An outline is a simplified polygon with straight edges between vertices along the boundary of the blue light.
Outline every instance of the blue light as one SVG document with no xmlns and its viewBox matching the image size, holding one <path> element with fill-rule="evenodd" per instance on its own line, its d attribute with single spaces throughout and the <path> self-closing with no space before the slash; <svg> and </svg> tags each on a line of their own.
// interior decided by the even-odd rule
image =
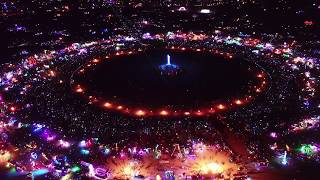
<svg viewBox="0 0 320 180">
<path fill-rule="evenodd" d="M 288 161 L 287 160 L 287 152 L 285 151 L 283 156 L 282 159 L 281 163 L 284 165 L 287 165 Z"/>
<path fill-rule="evenodd" d="M 82 149 L 81 152 L 81 154 L 86 155 L 88 155 L 89 154 L 89 150 Z"/>
<path fill-rule="evenodd" d="M 34 127 L 33 132 L 36 132 L 41 130 L 44 126 L 40 124 L 35 124 Z"/>
<path fill-rule="evenodd" d="M 170 55 L 167 55 L 167 65 L 171 65 L 171 59 Z"/>
<path fill-rule="evenodd" d="M 34 177 L 43 175 L 48 173 L 49 171 L 46 169 L 42 169 L 34 171 L 33 170 L 32 174 Z"/>
<path fill-rule="evenodd" d="M 35 159 L 35 161 L 38 157 L 37 153 L 33 152 L 31 154 L 31 158 Z"/>
</svg>

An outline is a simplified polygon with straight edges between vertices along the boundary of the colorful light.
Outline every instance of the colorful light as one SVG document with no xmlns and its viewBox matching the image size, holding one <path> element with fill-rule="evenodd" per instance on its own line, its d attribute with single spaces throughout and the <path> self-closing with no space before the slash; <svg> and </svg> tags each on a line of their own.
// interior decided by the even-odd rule
<svg viewBox="0 0 320 180">
<path fill-rule="evenodd" d="M 271 132 L 270 135 L 270 137 L 275 138 L 277 138 L 277 133 L 273 132 Z"/>
<path fill-rule="evenodd" d="M 81 154 L 85 155 L 89 155 L 90 151 L 85 149 L 83 149 L 79 152 L 81 152 Z"/>
<path fill-rule="evenodd" d="M 71 171 L 75 173 L 80 171 L 82 169 L 78 166 L 75 166 L 71 168 Z"/>
<path fill-rule="evenodd" d="M 285 151 L 282 157 L 281 164 L 283 165 L 287 165 L 288 162 L 287 157 L 287 151 Z"/>
<path fill-rule="evenodd" d="M 223 172 L 223 170 L 222 166 L 216 163 L 212 162 L 213 163 L 209 163 L 207 166 L 208 170 L 212 173 L 215 174 Z"/>
<path fill-rule="evenodd" d="M 5 163 L 11 159 L 11 155 L 9 151 L 0 151 L 0 164 L 3 163 Z"/>
<path fill-rule="evenodd" d="M 37 170 L 32 172 L 32 176 L 36 177 L 37 176 L 41 176 L 47 174 L 49 172 L 48 169 L 39 169 L 41 170 Z"/>
<path fill-rule="evenodd" d="M 66 141 L 63 140 L 59 140 L 59 145 L 60 145 L 64 148 L 66 148 L 70 147 L 70 143 Z"/>
<path fill-rule="evenodd" d="M 307 156 L 311 156 L 317 151 L 317 147 L 313 145 L 309 144 L 304 144 L 306 145 L 302 145 L 300 149 L 299 149 L 301 153 L 307 155 Z"/>
</svg>

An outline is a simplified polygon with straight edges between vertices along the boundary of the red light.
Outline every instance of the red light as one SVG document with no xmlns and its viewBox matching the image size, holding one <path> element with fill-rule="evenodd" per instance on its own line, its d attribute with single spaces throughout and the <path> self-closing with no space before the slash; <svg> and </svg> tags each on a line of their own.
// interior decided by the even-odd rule
<svg viewBox="0 0 320 180">
<path fill-rule="evenodd" d="M 16 111 L 16 107 L 12 106 L 11 105 L 10 110 L 11 112 L 15 112 Z"/>
<path fill-rule="evenodd" d="M 281 50 L 277 49 L 274 51 L 274 53 L 279 55 L 280 54 L 282 53 Z"/>
<path fill-rule="evenodd" d="M 196 115 L 200 116 L 204 114 L 199 110 L 196 112 Z"/>
<path fill-rule="evenodd" d="M 76 90 L 77 93 L 82 93 L 83 91 L 84 90 L 80 87 L 79 86 Z"/>
<path fill-rule="evenodd" d="M 209 111 L 209 113 L 215 113 L 215 109 L 214 108 L 210 108 Z"/>
<path fill-rule="evenodd" d="M 257 76 L 258 78 L 262 78 L 264 76 L 262 74 L 258 74 Z"/>
<path fill-rule="evenodd" d="M 304 24 L 307 25 L 313 25 L 314 24 L 313 21 L 305 21 Z"/>
</svg>

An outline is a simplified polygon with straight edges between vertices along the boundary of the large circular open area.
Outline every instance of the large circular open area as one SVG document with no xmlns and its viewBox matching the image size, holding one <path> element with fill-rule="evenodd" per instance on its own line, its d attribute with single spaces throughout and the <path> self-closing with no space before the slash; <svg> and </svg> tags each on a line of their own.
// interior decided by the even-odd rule
<svg viewBox="0 0 320 180">
<path fill-rule="evenodd" d="M 75 0 L 1 0 L 0 5 L 0 31 L 1 37 L 0 52 L 0 180 L 204 180 L 318 180 L 320 163 L 320 1 L 264 0 Z"/>
<path fill-rule="evenodd" d="M 212 113 L 236 106 L 242 105 L 248 103 L 257 93 L 257 89 L 264 90 L 260 87 L 267 82 L 264 77 L 264 72 L 254 64 L 239 58 L 232 58 L 214 54 L 209 52 L 200 52 L 189 50 L 177 51 L 165 49 L 157 49 L 155 50 L 148 50 L 134 54 L 122 55 L 115 56 L 111 58 L 99 57 L 94 59 L 97 65 L 93 66 L 86 64 L 75 71 L 72 79 L 72 84 L 76 93 L 80 91 L 89 100 L 89 96 L 97 98 L 95 103 L 107 109 L 112 109 L 127 113 L 151 115 L 180 115 L 190 113 L 197 113 L 202 112 L 206 114 Z M 175 66 L 177 72 L 172 72 L 172 69 L 163 69 L 166 67 Z"/>
</svg>

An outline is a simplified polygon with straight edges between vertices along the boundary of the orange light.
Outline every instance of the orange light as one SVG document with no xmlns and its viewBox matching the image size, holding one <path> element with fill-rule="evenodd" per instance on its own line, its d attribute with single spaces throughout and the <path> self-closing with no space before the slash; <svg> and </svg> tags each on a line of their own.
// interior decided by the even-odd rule
<svg viewBox="0 0 320 180">
<path fill-rule="evenodd" d="M 256 92 L 260 93 L 258 92 L 261 92 L 261 90 L 262 89 L 258 88 L 257 87 Z"/>
<path fill-rule="evenodd" d="M 55 76 L 55 72 L 51 70 L 49 72 L 49 76 L 55 77 L 53 76 Z"/>
<path fill-rule="evenodd" d="M 160 175 L 156 175 L 156 180 L 161 180 L 161 176 Z"/>
<path fill-rule="evenodd" d="M 138 116 L 144 116 L 146 113 L 142 110 L 138 110 L 138 112 L 137 110 L 135 114 Z"/>
<path fill-rule="evenodd" d="M 104 102 L 104 107 L 109 108 L 113 107 L 112 106 L 112 104 L 108 102 L 106 102 L 105 104 Z"/>
<path fill-rule="evenodd" d="M 190 112 L 184 112 L 184 115 L 189 116 L 190 114 Z"/>
<path fill-rule="evenodd" d="M 160 113 L 160 115 L 164 116 L 168 115 L 168 112 L 164 110 L 163 109 Z"/>
<path fill-rule="evenodd" d="M 93 61 L 94 63 L 98 63 L 99 61 L 99 59 L 94 59 Z"/>
<path fill-rule="evenodd" d="M 13 76 L 12 81 L 15 83 L 19 81 L 14 77 Z"/>
<path fill-rule="evenodd" d="M 119 110 L 123 109 L 123 106 L 118 106 L 117 109 Z"/>
<path fill-rule="evenodd" d="M 83 91 L 84 90 L 80 87 L 79 86 L 76 90 L 77 93 L 82 93 Z"/>
<path fill-rule="evenodd" d="M 218 107 L 218 109 L 222 110 L 226 108 L 223 104 L 220 104 L 216 107 Z"/>
<path fill-rule="evenodd" d="M 236 99 L 235 104 L 240 105 L 243 103 L 241 100 L 237 100 Z"/>
</svg>

